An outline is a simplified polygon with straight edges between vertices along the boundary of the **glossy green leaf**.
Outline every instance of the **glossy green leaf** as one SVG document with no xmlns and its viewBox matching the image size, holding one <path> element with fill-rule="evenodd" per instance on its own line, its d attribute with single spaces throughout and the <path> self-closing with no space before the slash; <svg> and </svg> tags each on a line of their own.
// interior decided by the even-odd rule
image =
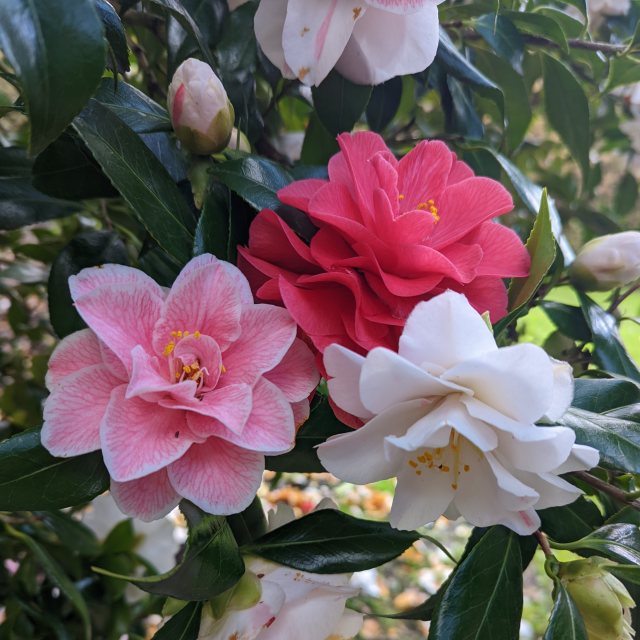
<svg viewBox="0 0 640 640">
<path fill-rule="evenodd" d="M 609 92 L 620 86 L 635 84 L 640 81 L 640 66 L 635 59 L 624 56 L 612 58 L 609 63 L 609 72 L 604 90 L 605 92 Z"/>
<path fill-rule="evenodd" d="M 85 556 L 97 556 L 100 551 L 100 544 L 94 532 L 80 521 L 65 512 L 61 511 L 50 510 L 45 512 L 35 512 L 35 515 L 40 518 L 51 530 L 55 532 L 59 539 L 63 544 Z"/>
<path fill-rule="evenodd" d="M 393 119 L 400 105 L 403 88 L 402 77 L 395 77 L 379 85 L 374 86 L 366 110 L 366 118 L 370 129 L 374 131 L 381 132 Z"/>
<path fill-rule="evenodd" d="M 56 509 L 73 506 L 89 501 L 106 490 L 109 485 L 109 477 L 99 452 L 68 458 L 55 458 L 48 453 L 40 443 L 40 435 L 38 431 L 27 431 L 0 442 L 0 511 L 37 510 Z"/>
<path fill-rule="evenodd" d="M 69 0 L 63 3 L 56 0 L 1 0 L 0 5 L 0 47 L 18 76 L 31 125 L 29 145 L 30 153 L 35 155 L 60 135 L 87 102 L 99 83 L 105 65 L 105 49 L 102 24 L 93 3 L 86 0 Z"/>
<path fill-rule="evenodd" d="M 509 308 L 513 310 L 524 306 L 530 301 L 539 287 L 542 281 L 554 262 L 556 253 L 556 243 L 552 230 L 547 195 L 544 189 L 541 200 L 540 208 L 531 232 L 525 246 L 531 258 L 530 274 L 525 278 L 513 278 L 509 290 Z"/>
<path fill-rule="evenodd" d="M 565 506 L 548 508 L 538 512 L 542 522 L 541 529 L 551 538 L 560 542 L 570 542 L 588 535 L 595 529 L 603 525 L 603 518 L 597 506 L 589 500 L 581 497 L 574 502 Z"/>
<path fill-rule="evenodd" d="M 293 521 L 268 533 L 251 544 L 243 547 L 243 551 L 254 554 L 299 570 L 325 574 L 336 573 L 346 573 L 376 567 L 398 556 L 421 537 L 416 532 L 393 529 L 388 523 L 359 519 L 334 509 L 323 509 Z"/>
<path fill-rule="evenodd" d="M 149 593 L 173 597 L 178 599 L 200 601 L 209 599 L 231 588 L 244 573 L 244 564 L 231 530 L 224 517 L 208 515 L 188 501 L 183 501 L 180 507 L 187 520 L 189 528 L 189 536 L 183 559 L 176 567 L 161 575 L 146 577 L 126 576 L 113 573 L 98 567 L 93 567 L 96 572 L 112 577 L 127 580 Z"/>
<path fill-rule="evenodd" d="M 486 640 L 514 640 L 518 637 L 522 608 L 522 557 L 517 535 L 503 527 L 493 527 L 479 541 L 468 556 L 457 568 L 449 585 L 440 602 L 437 614 L 432 621 L 429 636 L 431 640 Z"/>
<path fill-rule="evenodd" d="M 608 313 L 588 296 L 580 291 L 579 296 L 585 319 L 593 335 L 594 349 L 593 357 L 597 364 L 606 371 L 623 375 L 640 382 L 640 369 L 627 352 L 620 337 L 617 320 L 614 316 Z"/>
<path fill-rule="evenodd" d="M 111 4 L 106 0 L 95 0 L 96 7 L 103 24 L 105 36 L 109 52 L 107 64 L 110 69 L 115 73 L 119 73 L 123 74 L 130 70 L 128 55 L 129 54 L 125 31 L 119 16 Z"/>
<path fill-rule="evenodd" d="M 570 52 L 567 40 L 561 26 L 552 18 L 539 13 L 528 12 L 502 11 L 501 14 L 511 20 L 521 32 L 538 37 L 542 35 L 559 46 L 566 53 Z"/>
<path fill-rule="evenodd" d="M 296 443 L 294 449 L 285 454 L 266 458 L 266 466 L 269 470 L 281 472 L 324 472 L 325 470 L 317 456 L 317 451 L 315 447 L 325 441 L 330 436 L 348 432 L 352 430 L 336 418 L 326 396 L 318 395 L 312 407 L 310 416 L 298 431 L 296 435 Z"/>
<path fill-rule="evenodd" d="M 605 525 L 588 535 L 574 542 L 554 545 L 558 548 L 572 550 L 588 550 L 595 551 L 598 555 L 605 556 L 617 562 L 634 565 L 640 565 L 640 527 L 633 524 L 620 523 Z"/>
<path fill-rule="evenodd" d="M 603 413 L 621 407 L 640 402 L 640 387 L 632 382 L 618 379 L 597 379 L 577 378 L 575 382 L 575 390 L 572 405 L 578 408 L 596 413 Z"/>
<path fill-rule="evenodd" d="M 164 167 L 136 134 L 106 107 L 92 99 L 88 106 L 74 121 L 74 126 L 104 171 L 158 244 L 183 265 L 191 256 L 195 219 L 185 200 Z"/>
<path fill-rule="evenodd" d="M 64 570 L 52 556 L 39 544 L 29 535 L 5 523 L 5 529 L 10 536 L 19 540 L 29 549 L 50 579 L 69 600 L 78 613 L 83 622 L 84 636 L 87 640 L 91 638 L 91 622 L 88 607 L 81 593 L 66 574 Z"/>
<path fill-rule="evenodd" d="M 86 326 L 73 305 L 68 283 L 69 277 L 88 267 L 96 266 L 107 263 L 128 264 L 128 257 L 126 248 L 123 242 L 116 233 L 109 231 L 88 231 L 77 235 L 70 243 L 63 248 L 54 261 L 51 268 L 48 284 L 48 299 L 50 320 L 57 334 L 61 338 Z"/>
<path fill-rule="evenodd" d="M 189 602 L 180 611 L 169 619 L 153 636 L 154 640 L 197 640 L 199 632 L 203 603 L 199 602 Z"/>
<path fill-rule="evenodd" d="M 589 328 L 584 319 L 583 313 L 579 307 L 574 306 L 547 300 L 543 300 L 539 305 L 545 312 L 550 319 L 563 334 L 577 341 L 590 341 L 592 336 Z"/>
<path fill-rule="evenodd" d="M 555 585 L 555 600 L 548 627 L 544 636 L 544 640 L 589 640 L 581 614 L 564 586 L 558 581 Z"/>
<path fill-rule="evenodd" d="M 505 60 L 517 71 L 521 72 L 524 52 L 524 40 L 512 21 L 508 18 L 500 14 L 490 13 L 479 17 L 473 23 L 476 30 L 488 44 L 492 47 L 496 54 Z"/>
<path fill-rule="evenodd" d="M 230 227 L 230 207 L 228 191 L 223 185 L 213 185 L 205 197 L 201 214 L 196 228 L 193 253 L 195 257 L 204 253 L 211 253 L 220 259 L 227 260 L 229 255 Z"/>
<path fill-rule="evenodd" d="M 304 141 L 301 153 L 301 160 L 306 164 L 317 165 L 326 164 L 333 155 L 339 151 L 339 147 L 335 136 L 330 133 L 324 126 L 315 112 L 313 112 L 310 118 L 306 129 Z"/>
<path fill-rule="evenodd" d="M 335 136 L 343 132 L 351 130 L 364 112 L 372 92 L 372 87 L 367 85 L 358 85 L 351 82 L 333 69 L 318 87 L 313 87 L 312 92 L 315 110 L 322 123 L 329 132 Z"/>
<path fill-rule="evenodd" d="M 559 135 L 568 148 L 572 156 L 581 168 L 584 182 L 588 179 L 590 166 L 589 155 L 591 140 L 589 106 L 586 96 L 582 87 L 571 70 L 555 58 L 543 53 L 544 101 L 547 118 L 550 125 Z"/>
<path fill-rule="evenodd" d="M 614 202 L 614 211 L 620 216 L 628 215 L 633 209 L 638 199 L 639 191 L 638 183 L 635 178 L 630 172 L 626 172 L 620 180 L 617 186 Z"/>
</svg>

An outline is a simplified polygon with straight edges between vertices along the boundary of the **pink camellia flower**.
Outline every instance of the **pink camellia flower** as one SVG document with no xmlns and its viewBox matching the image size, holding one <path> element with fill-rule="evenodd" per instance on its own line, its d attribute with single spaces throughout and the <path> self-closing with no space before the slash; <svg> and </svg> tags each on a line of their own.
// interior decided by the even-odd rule
<svg viewBox="0 0 640 640">
<path fill-rule="evenodd" d="M 247 274 L 258 299 L 284 305 L 320 352 L 333 342 L 362 354 L 377 346 L 395 349 L 407 317 L 416 304 L 449 289 L 463 293 L 478 312 L 489 311 L 493 322 L 507 314 L 507 295 L 503 278 L 527 276 L 531 259 L 515 232 L 490 220 L 513 209 L 512 199 L 504 187 L 492 179 L 477 176 L 440 141 L 422 142 L 398 162 L 379 135 L 365 132 L 339 135 L 340 152 L 329 161 L 329 180 L 310 179 L 295 182 L 277 192 L 281 202 L 302 209 L 319 229 L 308 245 L 272 210 L 262 210 L 251 225 L 248 248 L 239 248 L 241 269 Z"/>
<path fill-rule="evenodd" d="M 208 512 L 223 515 L 239 512 L 250 504 L 261 482 L 265 454 L 280 454 L 292 449 L 296 424 L 307 418 L 309 408 L 307 398 L 319 380 L 311 352 L 296 336 L 296 325 L 285 309 L 254 303 L 247 281 L 235 267 L 206 254 L 189 261 L 168 292 L 137 269 L 116 265 L 85 269 L 68 281 L 76 308 L 89 327 L 66 337 L 52 354 L 46 381 L 51 393 L 45 403 L 42 443 L 54 456 L 69 457 L 101 449 L 112 480 L 111 491 L 122 511 L 145 520 L 160 518 L 185 497 Z"/>
</svg>

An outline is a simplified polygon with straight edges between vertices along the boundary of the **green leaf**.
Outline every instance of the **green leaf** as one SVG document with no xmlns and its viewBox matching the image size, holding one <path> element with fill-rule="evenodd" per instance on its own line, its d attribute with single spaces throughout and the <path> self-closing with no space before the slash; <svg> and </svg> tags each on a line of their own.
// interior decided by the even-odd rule
<svg viewBox="0 0 640 640">
<path fill-rule="evenodd" d="M 612 58 L 609 63 L 609 72 L 605 86 L 603 91 L 607 93 L 620 86 L 634 84 L 640 81 L 640 66 L 635 59 L 624 56 Z"/>
<path fill-rule="evenodd" d="M 603 524 L 603 517 L 595 504 L 581 496 L 574 502 L 565 506 L 548 508 L 538 512 L 542 522 L 541 529 L 553 539 L 559 542 L 569 542 L 588 535 L 595 529 Z"/>
<path fill-rule="evenodd" d="M 57 534 L 58 538 L 65 546 L 86 556 L 97 556 L 100 552 L 100 544 L 94 532 L 81 522 L 68 514 L 64 512 L 51 510 L 46 512 L 35 512 L 35 515 L 41 519 L 47 526 Z"/>
<path fill-rule="evenodd" d="M 522 608 L 522 557 L 517 535 L 504 527 L 493 527 L 479 541 L 468 556 L 458 567 L 440 603 L 437 614 L 432 621 L 429 636 L 431 640 L 486 640 L 512 640 L 518 637 Z"/>
<path fill-rule="evenodd" d="M 136 134 L 106 107 L 92 99 L 89 104 L 74 121 L 74 126 L 104 171 L 158 244 L 183 265 L 191 256 L 195 219 L 185 200 L 164 167 Z"/>
<path fill-rule="evenodd" d="M 381 84 L 374 86 L 366 110 L 366 118 L 370 129 L 377 132 L 381 132 L 393 119 L 398 110 L 401 102 L 403 87 L 402 77 L 395 77 Z"/>
<path fill-rule="evenodd" d="M 231 216 L 228 190 L 223 186 L 214 184 L 205 197 L 201 215 L 196 228 L 194 243 L 193 255 L 197 256 L 206 253 L 210 253 L 223 260 L 228 260 L 230 235 L 229 221 Z"/>
<path fill-rule="evenodd" d="M 502 11 L 501 14 L 511 20 L 521 32 L 538 37 L 542 34 L 548 39 L 557 44 L 564 53 L 569 53 L 569 48 L 568 43 L 562 27 L 552 18 L 538 13 L 528 12 Z"/>
<path fill-rule="evenodd" d="M 576 443 L 592 446 L 600 451 L 600 463 L 612 467 L 635 473 L 640 473 L 640 425 L 636 422 L 606 415 L 602 415 L 571 407 L 557 423 L 570 427 L 576 432 Z"/>
<path fill-rule="evenodd" d="M 63 248 L 54 261 L 52 265 L 48 283 L 48 298 L 50 319 L 54 329 L 60 338 L 64 337 L 75 331 L 85 328 L 86 325 L 74 307 L 68 283 L 69 277 L 78 273 L 84 268 L 101 265 L 107 263 L 128 264 L 128 257 L 125 245 L 116 233 L 109 231 L 88 231 L 77 235 Z"/>
<path fill-rule="evenodd" d="M 544 85 L 544 101 L 547 118 L 550 125 L 559 135 L 568 148 L 572 156 L 581 168 L 584 183 L 588 178 L 590 166 L 589 153 L 591 142 L 589 106 L 586 96 L 582 87 L 571 70 L 558 60 L 546 54 L 542 53 Z"/>
<path fill-rule="evenodd" d="M 488 13 L 476 19 L 473 24 L 476 30 L 488 44 L 492 47 L 496 54 L 509 63 L 512 68 L 521 73 L 524 53 L 524 40 L 512 21 L 503 15 L 492 13 Z"/>
<path fill-rule="evenodd" d="M 548 627 L 544 636 L 544 640 L 589 640 L 581 614 L 564 586 L 558 581 L 555 585 L 555 600 Z"/>
<path fill-rule="evenodd" d="M 531 259 L 531 266 L 529 275 L 525 278 L 513 278 L 509 288 L 509 309 L 514 310 L 525 306 L 532 298 L 538 289 L 542 281 L 554 262 L 556 253 L 556 242 L 552 231 L 549 208 L 546 190 L 543 191 L 540 208 L 530 235 L 526 243 L 526 247 Z"/>
<path fill-rule="evenodd" d="M 334 509 L 323 509 L 293 521 L 268 533 L 251 544 L 242 548 L 244 552 L 258 555 L 278 563 L 303 571 L 322 574 L 345 573 L 376 567 L 400 555 L 421 537 L 416 532 L 393 529 L 388 523 L 358 519 Z"/>
<path fill-rule="evenodd" d="M 636 584 L 640 584 L 640 567 L 631 565 L 605 565 L 609 573 L 610 573 L 622 580 Z"/>
<path fill-rule="evenodd" d="M 30 536 L 20 531 L 5 523 L 4 526 L 7 533 L 12 537 L 21 541 L 33 554 L 49 578 L 69 600 L 78 613 L 83 622 L 84 636 L 87 640 L 91 638 L 91 622 L 88 608 L 84 599 L 81 593 L 78 589 L 71 581 L 63 569 L 49 553 Z"/>
<path fill-rule="evenodd" d="M 636 381 L 640 382 L 640 371 L 636 364 L 627 352 L 621 340 L 616 319 L 613 315 L 608 313 L 588 296 L 582 292 L 578 292 L 585 319 L 593 335 L 594 349 L 593 358 L 599 366 L 606 371 L 623 375 Z"/>
<path fill-rule="evenodd" d="M 30 153 L 34 156 L 60 135 L 82 108 L 95 90 L 104 69 L 105 49 L 102 24 L 93 3 L 85 0 L 70 0 L 66 3 L 55 0 L 1 0 L 0 5 L 0 47 L 18 76 L 31 125 L 29 144 Z"/>
<path fill-rule="evenodd" d="M 53 458 L 40 443 L 40 435 L 38 431 L 27 431 L 0 442 L 0 511 L 45 510 L 64 508 L 84 503 L 92 499 L 106 490 L 109 485 L 109 477 L 99 452 L 68 458 Z"/>
<path fill-rule="evenodd" d="M 244 573 L 244 564 L 236 542 L 224 517 L 208 515 L 194 505 L 183 500 L 180 507 L 187 520 L 189 527 L 189 536 L 183 559 L 176 567 L 161 575 L 146 577 L 126 576 L 113 573 L 99 567 L 94 567 L 95 571 L 101 574 L 130 581 L 141 589 L 150 593 L 172 597 L 183 600 L 191 600 L 198 601 L 207 600 L 231 588 Z"/>
<path fill-rule="evenodd" d="M 312 92 L 315 110 L 320 120 L 327 130 L 335 136 L 346 131 L 351 131 L 363 113 L 366 107 L 372 92 L 372 87 L 367 85 L 358 85 L 351 82 L 333 69 L 318 87 L 313 87 Z"/>
<path fill-rule="evenodd" d="M 301 153 L 301 161 L 307 164 L 316 165 L 327 164 L 330 158 L 340 150 L 335 136 L 330 133 L 324 126 L 318 117 L 317 113 L 313 112 L 310 118 L 306 129 L 304 141 Z"/>
<path fill-rule="evenodd" d="M 115 73 L 125 74 L 130 68 L 128 56 L 129 52 L 126 37 L 125 31 L 119 16 L 111 4 L 106 0 L 95 0 L 96 7 L 103 24 L 106 39 L 109 52 L 109 56 L 108 67 Z"/>
<path fill-rule="evenodd" d="M 575 382 L 575 390 L 572 405 L 577 408 L 597 413 L 604 413 L 611 410 L 640 402 L 640 387 L 632 382 L 618 379 L 597 379 L 577 378 Z"/>
<path fill-rule="evenodd" d="M 169 619 L 153 636 L 154 640 L 197 640 L 199 632 L 203 603 L 199 602 L 189 602 L 180 611 Z"/>
<path fill-rule="evenodd" d="M 336 418 L 326 396 L 317 396 L 308 419 L 297 432 L 295 448 L 286 454 L 266 458 L 266 468 L 273 471 L 284 472 L 322 472 L 326 471 L 317 456 L 317 451 L 315 447 L 325 441 L 330 436 L 348 432 L 352 430 Z"/>
<path fill-rule="evenodd" d="M 94 99 L 110 109 L 115 115 L 135 132 L 140 134 L 172 130 L 170 119 L 166 110 L 143 93 L 131 85 L 120 80 L 116 86 L 111 78 L 103 78 L 95 95 Z"/>
<path fill-rule="evenodd" d="M 551 301 L 543 300 L 539 305 L 545 312 L 550 319 L 563 334 L 577 341 L 590 341 L 592 336 L 589 328 L 584 319 L 583 313 L 579 307 Z"/>
<path fill-rule="evenodd" d="M 611 524 L 605 525 L 588 535 L 574 542 L 560 544 L 554 543 L 555 548 L 570 550 L 590 550 L 624 564 L 640 565 L 640 527 L 633 524 Z"/>
<path fill-rule="evenodd" d="M 614 211 L 620 216 L 628 215 L 633 209 L 637 201 L 639 192 L 638 184 L 634 176 L 627 171 L 622 177 L 617 187 L 614 202 Z"/>
</svg>

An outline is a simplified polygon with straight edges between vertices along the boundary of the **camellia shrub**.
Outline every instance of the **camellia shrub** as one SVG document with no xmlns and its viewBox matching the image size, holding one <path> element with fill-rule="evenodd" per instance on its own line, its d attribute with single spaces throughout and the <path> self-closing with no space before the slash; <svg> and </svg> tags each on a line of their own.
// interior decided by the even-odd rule
<svg viewBox="0 0 640 640">
<path fill-rule="evenodd" d="M 518 640 L 522 618 L 524 572 L 538 553 L 551 592 L 543 640 L 631 640 L 639 627 L 635 602 L 640 596 L 640 256 L 640 28 L 639 0 L 120 0 L 0 0 L 0 317 L 2 377 L 0 419 L 0 639 L 325 640 L 365 639 L 365 616 L 418 621 L 430 640 Z M 414 608 L 399 610 L 383 599 L 364 610 L 351 574 L 385 565 L 423 539 L 435 544 L 455 561 L 446 581 Z M 354 486 L 384 481 L 393 495 L 388 512 L 351 514 L 326 499 L 300 515 L 284 503 L 266 516 L 259 495 L 266 471 L 285 485 L 296 474 L 326 472 Z M 472 531 L 460 556 L 454 558 L 431 524 L 445 519 L 466 522 Z"/>
</svg>

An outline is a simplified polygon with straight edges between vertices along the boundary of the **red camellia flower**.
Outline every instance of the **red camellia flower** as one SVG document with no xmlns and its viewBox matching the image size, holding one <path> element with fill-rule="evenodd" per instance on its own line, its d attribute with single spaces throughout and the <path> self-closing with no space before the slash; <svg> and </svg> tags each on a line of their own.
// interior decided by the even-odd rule
<svg viewBox="0 0 640 640">
<path fill-rule="evenodd" d="M 493 322 L 507 314 L 507 295 L 503 278 L 527 276 L 530 265 L 529 255 L 519 237 L 511 230 L 490 220 L 513 209 L 512 198 L 503 186 L 490 178 L 478 177 L 440 141 L 424 141 L 398 161 L 379 135 L 369 132 L 339 135 L 340 150 L 328 163 L 329 180 L 312 179 L 296 181 L 277 192 L 281 202 L 305 211 L 318 230 L 307 245 L 277 214 L 268 209 L 261 211 L 251 225 L 248 248 L 240 248 L 239 265 L 247 276 L 258 299 L 284 305 L 321 353 L 330 343 L 337 343 L 362 354 L 379 345 L 395 349 L 406 319 L 416 304 L 450 289 L 464 294 L 478 312 L 488 311 Z"/>
</svg>

